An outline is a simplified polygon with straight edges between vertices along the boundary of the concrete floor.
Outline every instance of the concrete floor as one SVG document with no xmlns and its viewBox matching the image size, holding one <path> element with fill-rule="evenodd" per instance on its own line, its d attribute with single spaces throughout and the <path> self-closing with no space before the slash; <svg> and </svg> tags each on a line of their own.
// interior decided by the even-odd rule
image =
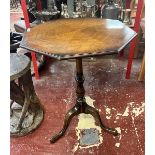
<svg viewBox="0 0 155 155">
<path fill-rule="evenodd" d="M 119 60 L 115 55 L 114 57 L 101 58 L 94 61 L 89 61 L 87 60 L 83 62 L 84 69 L 86 97 L 87 103 L 99 110 L 101 118 L 105 125 L 116 128 L 120 134 L 119 136 L 115 137 L 102 131 L 91 115 L 87 115 L 81 114 L 73 119 L 64 137 L 63 137 L 54 144 L 49 144 L 49 138 L 60 130 L 63 124 L 63 120 L 66 113 L 75 103 L 75 82 L 74 78 L 75 70 L 75 61 L 55 61 L 52 59 L 48 60 L 46 67 L 41 74 L 40 80 L 33 79 L 36 92 L 41 101 L 41 102 L 45 109 L 45 113 L 44 120 L 39 128 L 31 134 L 18 138 L 11 138 L 11 155 L 46 155 L 50 154 L 55 155 L 64 155 L 79 154 L 85 155 L 89 154 L 98 155 L 144 155 L 144 83 L 136 81 L 140 65 L 141 60 L 135 60 L 133 64 L 131 77 L 130 81 L 125 79 L 125 75 L 127 63 L 126 59 Z"/>
</svg>

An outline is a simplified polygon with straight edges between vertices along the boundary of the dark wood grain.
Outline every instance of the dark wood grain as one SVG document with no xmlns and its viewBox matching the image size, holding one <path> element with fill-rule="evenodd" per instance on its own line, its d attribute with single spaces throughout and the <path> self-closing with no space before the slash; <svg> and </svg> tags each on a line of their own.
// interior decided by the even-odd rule
<svg viewBox="0 0 155 155">
<path fill-rule="evenodd" d="M 135 37 L 136 33 L 132 30 L 119 21 L 115 20 L 106 19 L 90 18 L 83 18 L 79 19 L 65 19 L 57 20 L 45 23 L 37 26 L 31 29 L 30 32 L 25 33 L 24 37 L 21 43 L 21 47 L 37 52 L 51 56 L 58 59 L 79 57 L 110 53 L 111 52 L 118 52 L 126 45 Z"/>
</svg>

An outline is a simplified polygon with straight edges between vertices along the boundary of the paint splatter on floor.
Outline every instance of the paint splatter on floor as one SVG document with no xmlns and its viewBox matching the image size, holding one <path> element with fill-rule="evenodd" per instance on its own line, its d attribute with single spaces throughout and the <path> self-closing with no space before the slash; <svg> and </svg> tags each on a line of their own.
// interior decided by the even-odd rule
<svg viewBox="0 0 155 155">
<path fill-rule="evenodd" d="M 99 146 L 103 141 L 103 137 L 102 130 L 100 127 L 95 124 L 95 121 L 93 117 L 89 114 L 80 114 L 78 117 L 78 124 L 76 128 L 76 134 L 78 138 L 77 141 L 78 141 L 74 146 L 73 153 L 77 151 L 79 149 L 87 149 L 91 147 Z M 144 102 L 141 102 L 141 105 L 135 105 L 134 102 L 128 102 L 124 112 L 122 113 L 121 113 L 115 108 L 109 108 L 109 107 L 105 105 L 105 109 L 106 119 L 111 119 L 111 117 L 117 117 L 115 121 L 121 119 L 123 118 L 121 117 L 127 117 L 130 115 L 132 116 L 133 124 L 134 122 L 134 117 L 136 117 L 140 115 L 140 114 L 144 112 Z M 122 135 L 122 131 L 121 130 L 124 130 L 126 134 L 127 133 L 127 129 L 122 128 L 122 129 L 120 127 L 116 127 L 117 132 L 118 130 L 119 136 L 117 137 L 117 141 L 115 144 L 116 147 L 119 148 L 121 144 Z M 91 99 L 88 95 L 86 98 L 86 100 L 87 104 L 95 108 L 94 104 L 95 100 Z M 138 135 L 136 129 L 135 127 L 135 130 L 137 137 Z M 113 114 L 115 111 L 115 116 Z M 115 136 L 114 139 L 116 139 Z"/>
<path fill-rule="evenodd" d="M 134 119 L 134 118 L 138 116 L 144 112 L 145 103 L 143 102 L 140 103 L 142 104 L 135 105 L 134 102 L 131 102 L 127 103 L 127 105 L 125 111 L 122 113 L 118 112 L 115 108 L 109 109 L 111 108 L 106 107 L 106 115 L 107 115 L 111 114 L 109 118 L 109 116 L 106 116 L 107 119 L 110 119 L 112 117 L 111 111 L 114 110 L 112 111 L 117 111 L 115 115 L 116 119 L 114 122 L 117 123 L 117 120 L 122 119 L 122 117 L 128 117 L 130 115 L 132 119 L 133 125 L 135 126 Z M 115 146 L 118 147 L 120 147 L 121 142 L 120 144 L 122 138 L 121 129 L 120 127 L 118 127 L 116 128 L 119 134 L 118 142 L 116 142 Z M 139 145 L 140 145 L 139 139 L 137 131 L 137 128 L 135 127 L 135 131 L 137 136 Z M 127 129 L 122 128 L 122 130 L 125 130 L 125 133 L 127 133 Z"/>
</svg>

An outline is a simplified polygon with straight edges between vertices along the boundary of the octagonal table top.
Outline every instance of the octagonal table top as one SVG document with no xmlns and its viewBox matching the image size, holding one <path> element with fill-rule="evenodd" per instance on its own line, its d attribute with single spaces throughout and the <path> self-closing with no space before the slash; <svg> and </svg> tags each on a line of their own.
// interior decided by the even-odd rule
<svg viewBox="0 0 155 155">
<path fill-rule="evenodd" d="M 123 49 L 137 34 L 131 29 L 118 20 L 105 19 L 93 18 L 79 18 L 77 19 L 63 19 L 55 20 L 38 25 L 32 28 L 29 32 L 25 32 L 23 39 L 20 45 L 20 47 L 36 52 L 47 55 L 60 60 L 73 58 L 90 56 L 110 54 L 113 53 L 117 53 Z"/>
</svg>

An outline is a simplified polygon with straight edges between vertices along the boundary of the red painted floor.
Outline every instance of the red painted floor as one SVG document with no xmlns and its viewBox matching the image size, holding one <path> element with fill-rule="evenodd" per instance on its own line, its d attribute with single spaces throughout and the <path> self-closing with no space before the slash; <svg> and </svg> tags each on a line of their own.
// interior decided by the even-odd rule
<svg viewBox="0 0 155 155">
<path fill-rule="evenodd" d="M 119 60 L 115 57 L 97 59 L 93 62 L 84 61 L 84 68 L 86 96 L 89 96 L 96 101 L 94 104 L 96 108 L 101 109 L 100 113 L 102 121 L 107 125 L 113 127 L 120 128 L 121 133 L 118 137 L 114 137 L 108 133 L 102 132 L 103 142 L 99 146 L 86 149 L 77 149 L 74 154 L 86 155 L 88 154 L 103 155 L 144 155 L 144 112 L 142 109 L 142 104 L 144 101 L 144 83 L 136 81 L 141 61 L 137 60 L 133 63 L 132 76 L 130 80 L 125 80 L 126 65 L 127 61 L 123 59 Z M 18 138 L 11 138 L 11 155 L 49 155 L 47 154 L 56 155 L 71 155 L 76 143 L 78 142 L 75 129 L 77 125 L 78 121 L 77 117 L 74 118 L 69 127 L 64 137 L 62 138 L 54 144 L 49 144 L 49 138 L 60 130 L 63 124 L 63 120 L 66 113 L 75 103 L 75 82 L 74 78 L 75 68 L 75 61 L 54 61 L 51 59 L 46 66 L 45 70 L 41 74 L 41 79 L 36 81 L 34 78 L 34 83 L 36 92 L 41 101 L 41 102 L 45 109 L 44 120 L 39 128 L 31 134 Z M 110 119 L 107 119 L 106 108 L 111 108 Z M 127 116 L 125 116 L 125 111 L 129 109 Z M 118 148 L 115 143 L 120 143 Z M 139 112 L 135 113 L 138 108 Z"/>
</svg>

